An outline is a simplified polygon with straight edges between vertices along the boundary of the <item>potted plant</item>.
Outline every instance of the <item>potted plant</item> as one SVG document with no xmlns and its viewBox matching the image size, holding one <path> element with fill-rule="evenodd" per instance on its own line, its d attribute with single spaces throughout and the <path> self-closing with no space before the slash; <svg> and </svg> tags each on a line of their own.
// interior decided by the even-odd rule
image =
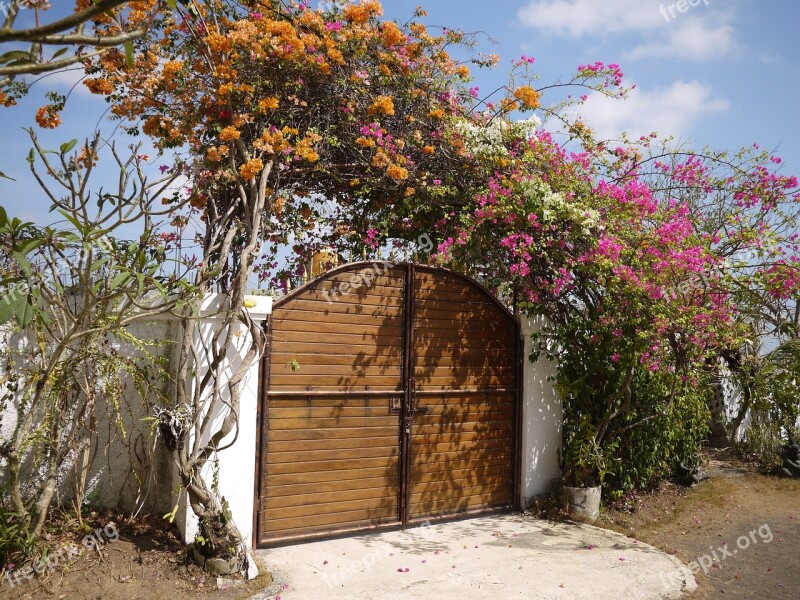
<svg viewBox="0 0 800 600">
<path fill-rule="evenodd" d="M 596 428 L 588 416 L 583 416 L 574 430 L 565 432 L 564 444 L 560 452 L 562 475 L 561 497 L 565 508 L 572 517 L 592 523 L 599 517 L 603 478 L 609 473 L 603 451 L 596 439 Z"/>
</svg>

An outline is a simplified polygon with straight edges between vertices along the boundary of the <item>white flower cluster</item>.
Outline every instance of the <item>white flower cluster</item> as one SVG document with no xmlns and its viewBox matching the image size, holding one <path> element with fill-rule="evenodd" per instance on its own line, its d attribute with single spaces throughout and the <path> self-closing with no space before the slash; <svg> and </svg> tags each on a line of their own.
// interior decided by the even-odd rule
<svg viewBox="0 0 800 600">
<path fill-rule="evenodd" d="M 600 223 L 600 215 L 598 211 L 582 207 L 573 200 L 569 200 L 560 192 L 554 192 L 549 185 L 537 177 L 530 177 L 521 182 L 521 192 L 526 201 L 526 208 L 532 212 L 540 215 L 541 220 L 544 224 L 559 220 L 564 220 L 579 224 L 586 235 Z"/>
<path fill-rule="evenodd" d="M 504 119 L 497 119 L 484 126 L 474 124 L 466 120 L 461 120 L 455 123 L 455 128 L 458 133 L 463 136 L 467 151 L 479 156 L 494 155 L 506 155 L 508 151 L 503 142 L 506 137 L 529 139 L 536 133 L 537 128 L 541 123 L 540 119 L 533 114 L 530 118 L 523 120 L 510 122 Z"/>
</svg>

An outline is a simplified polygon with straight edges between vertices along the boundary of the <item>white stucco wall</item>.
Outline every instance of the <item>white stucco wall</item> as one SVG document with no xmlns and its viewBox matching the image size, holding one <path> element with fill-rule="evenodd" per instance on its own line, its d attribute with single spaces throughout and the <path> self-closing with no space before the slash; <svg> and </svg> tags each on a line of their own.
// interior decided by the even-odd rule
<svg viewBox="0 0 800 600">
<path fill-rule="evenodd" d="M 547 378 L 556 375 L 556 365 L 543 357 L 533 364 L 529 359 L 532 348 L 531 333 L 537 331 L 541 324 L 539 320 L 527 318 L 523 315 L 521 319 L 521 334 L 524 340 L 524 354 L 521 439 L 522 451 L 521 505 L 526 508 L 533 497 L 550 491 L 558 484 L 561 474 L 558 458 L 558 450 L 561 444 L 562 434 L 562 403 L 559 395 Z"/>
</svg>

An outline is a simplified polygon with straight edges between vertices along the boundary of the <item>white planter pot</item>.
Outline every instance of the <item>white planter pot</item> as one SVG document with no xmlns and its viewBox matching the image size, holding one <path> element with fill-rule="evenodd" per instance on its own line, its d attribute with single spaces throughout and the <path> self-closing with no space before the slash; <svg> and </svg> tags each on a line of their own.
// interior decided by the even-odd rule
<svg viewBox="0 0 800 600">
<path fill-rule="evenodd" d="M 598 519 L 600 513 L 601 487 L 576 487 L 562 486 L 561 491 L 565 506 L 569 513 L 572 517 L 592 523 Z"/>
</svg>

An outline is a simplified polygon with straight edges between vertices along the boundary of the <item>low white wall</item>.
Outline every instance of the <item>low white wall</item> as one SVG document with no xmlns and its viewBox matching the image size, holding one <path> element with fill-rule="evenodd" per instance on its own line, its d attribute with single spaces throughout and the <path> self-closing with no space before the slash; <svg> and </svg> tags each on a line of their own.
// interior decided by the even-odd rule
<svg viewBox="0 0 800 600">
<path fill-rule="evenodd" d="M 76 494 L 76 481 L 83 478 L 79 473 L 85 472 L 84 500 L 94 507 L 103 507 L 126 512 L 165 514 L 170 508 L 170 478 L 164 479 L 160 474 L 169 473 L 168 457 L 162 446 L 153 446 L 150 425 L 142 419 L 151 415 L 150 404 L 154 398 L 142 398 L 129 377 L 123 376 L 124 398 L 115 406 L 99 401 L 89 407 L 97 424 L 93 442 L 81 455 L 68 454 L 57 474 L 58 499 L 68 507 Z M 167 357 L 173 348 L 170 344 L 150 344 L 151 340 L 162 341 L 175 339 L 175 324 L 164 320 L 132 324 L 127 330 L 145 344 L 152 357 Z M 22 399 L 21 393 L 8 398 L 0 410 L 0 444 L 10 440 L 14 433 Z M 10 346 L 13 350 L 19 369 L 29 353 L 25 350 L 29 342 L 25 336 L 7 326 L 0 328 L 0 355 Z M 129 342 L 110 335 L 107 340 L 109 350 L 144 364 L 140 350 Z M 31 465 L 32 455 L 28 453 L 23 456 L 23 477 L 28 478 L 43 474 Z M 168 382 L 152 379 L 151 384 L 167 392 Z M 0 361 L 0 381 L 6 380 L 6 361 Z M 71 415 L 61 415 L 65 419 L 70 419 Z M 0 465 L 5 465 L 4 459 L 0 459 Z M 4 474 L 0 472 L 0 484 Z"/>
<path fill-rule="evenodd" d="M 562 404 L 560 396 L 547 378 L 556 376 L 556 365 L 543 357 L 533 364 L 529 359 L 532 348 L 531 333 L 539 330 L 542 320 L 526 318 L 523 314 L 521 318 L 521 334 L 524 340 L 524 355 L 522 407 L 522 429 L 521 434 L 522 456 L 521 503 L 524 509 L 533 497 L 550 491 L 558 484 L 561 474 L 557 453 L 562 441 Z"/>
</svg>

